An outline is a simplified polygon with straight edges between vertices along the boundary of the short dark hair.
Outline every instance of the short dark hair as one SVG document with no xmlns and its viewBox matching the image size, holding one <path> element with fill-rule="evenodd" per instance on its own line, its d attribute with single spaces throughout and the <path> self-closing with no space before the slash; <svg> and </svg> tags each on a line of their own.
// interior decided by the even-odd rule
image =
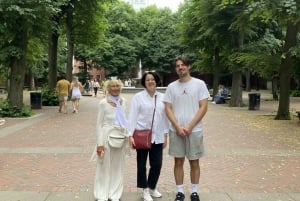
<svg viewBox="0 0 300 201">
<path fill-rule="evenodd" d="M 60 75 L 60 79 L 66 79 L 66 75 L 67 74 L 63 73 Z"/>
<path fill-rule="evenodd" d="M 191 61 L 190 61 L 189 57 L 188 57 L 184 55 L 180 55 L 176 57 L 173 62 L 173 66 L 176 67 L 176 62 L 179 60 L 181 60 L 183 63 L 184 64 L 188 66 L 191 65 Z"/>
<path fill-rule="evenodd" d="M 150 74 L 154 77 L 156 84 L 156 86 L 160 86 L 161 83 L 159 75 L 155 72 L 151 71 L 147 71 L 149 72 L 145 72 L 142 77 L 141 80 L 141 84 L 145 89 L 146 87 L 145 83 L 146 79 L 146 77 L 149 73 Z"/>
</svg>

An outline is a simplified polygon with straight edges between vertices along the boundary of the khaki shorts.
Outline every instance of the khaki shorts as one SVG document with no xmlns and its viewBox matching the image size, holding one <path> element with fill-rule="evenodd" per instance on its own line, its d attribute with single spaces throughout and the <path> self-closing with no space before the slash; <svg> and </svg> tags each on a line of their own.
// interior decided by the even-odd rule
<svg viewBox="0 0 300 201">
<path fill-rule="evenodd" d="M 59 96 L 59 101 L 67 101 L 68 100 L 68 96 Z"/>
<path fill-rule="evenodd" d="M 203 135 L 201 131 L 197 132 L 192 132 L 189 136 L 185 137 L 178 136 L 176 132 L 170 130 L 169 133 L 169 155 L 170 155 L 177 158 L 182 158 L 186 157 L 190 160 L 194 160 L 198 159 L 203 156 L 205 151 L 204 146 L 203 139 Z"/>
</svg>

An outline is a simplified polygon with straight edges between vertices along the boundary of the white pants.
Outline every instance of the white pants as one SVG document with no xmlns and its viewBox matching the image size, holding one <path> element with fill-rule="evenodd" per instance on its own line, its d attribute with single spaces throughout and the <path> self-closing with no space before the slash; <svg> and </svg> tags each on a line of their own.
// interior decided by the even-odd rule
<svg viewBox="0 0 300 201">
<path fill-rule="evenodd" d="M 122 148 L 113 148 L 109 147 L 105 149 L 105 155 L 101 158 L 97 156 L 97 161 L 96 174 L 94 186 L 94 196 L 96 200 L 106 200 L 110 199 L 113 200 L 117 200 L 121 198 L 123 190 L 123 176 L 125 161 L 125 146 Z"/>
</svg>

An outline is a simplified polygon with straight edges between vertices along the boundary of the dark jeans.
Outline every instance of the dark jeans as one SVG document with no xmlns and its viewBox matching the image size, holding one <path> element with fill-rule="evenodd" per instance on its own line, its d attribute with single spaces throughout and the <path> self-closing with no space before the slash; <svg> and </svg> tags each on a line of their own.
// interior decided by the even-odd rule
<svg viewBox="0 0 300 201">
<path fill-rule="evenodd" d="M 136 150 L 137 154 L 137 187 L 140 188 L 145 188 L 149 187 L 151 189 L 155 189 L 159 178 L 162 166 L 163 148 L 163 144 L 152 144 L 152 148 L 149 150 Z M 149 158 L 150 168 L 149 173 L 147 179 L 147 169 L 146 167 L 148 155 L 149 153 Z"/>
<path fill-rule="evenodd" d="M 94 87 L 94 91 L 95 97 L 97 94 L 98 88 L 96 87 Z"/>
</svg>

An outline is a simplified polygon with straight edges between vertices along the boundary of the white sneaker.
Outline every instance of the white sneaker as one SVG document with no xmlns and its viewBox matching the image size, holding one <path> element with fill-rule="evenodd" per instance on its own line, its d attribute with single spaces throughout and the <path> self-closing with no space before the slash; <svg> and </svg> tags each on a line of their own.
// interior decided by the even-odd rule
<svg viewBox="0 0 300 201">
<path fill-rule="evenodd" d="M 150 195 L 148 187 L 147 189 L 144 189 L 142 195 L 143 200 L 146 201 L 153 201 L 152 197 Z"/>
<path fill-rule="evenodd" d="M 162 194 L 156 189 L 149 189 L 149 192 L 152 197 L 157 198 L 158 198 L 162 197 Z"/>
</svg>

